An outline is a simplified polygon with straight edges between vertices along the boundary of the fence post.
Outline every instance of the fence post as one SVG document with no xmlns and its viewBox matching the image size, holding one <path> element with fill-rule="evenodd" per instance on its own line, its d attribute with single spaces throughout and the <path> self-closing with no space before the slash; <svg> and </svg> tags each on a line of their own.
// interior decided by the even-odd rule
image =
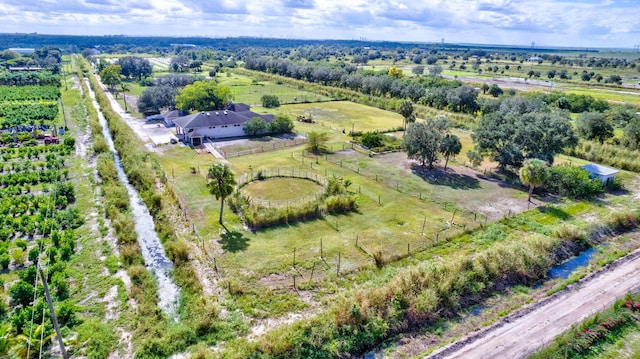
<svg viewBox="0 0 640 359">
<path fill-rule="evenodd" d="M 407 246 L 407 254 L 410 255 L 410 244 L 408 241 Z"/>
<path fill-rule="evenodd" d="M 381 199 L 379 194 L 378 196 L 378 202 L 380 206 L 381 204 Z"/>
<path fill-rule="evenodd" d="M 423 236 L 424 234 L 424 229 L 426 224 L 426 220 L 427 218 L 425 215 L 424 219 L 421 232 L 422 234 Z"/>
<path fill-rule="evenodd" d="M 340 272 L 341 253 L 339 252 L 338 251 L 338 256 L 337 267 L 336 272 L 337 270 L 337 276 L 339 276 Z"/>
<path fill-rule="evenodd" d="M 312 270 L 310 275 L 309 282 L 310 283 L 312 283 L 313 277 L 314 272 L 316 264 L 316 260 L 315 262 L 314 260 Z"/>
<path fill-rule="evenodd" d="M 321 237 L 320 239 L 320 257 L 322 260 L 323 256 L 323 241 Z"/>
</svg>

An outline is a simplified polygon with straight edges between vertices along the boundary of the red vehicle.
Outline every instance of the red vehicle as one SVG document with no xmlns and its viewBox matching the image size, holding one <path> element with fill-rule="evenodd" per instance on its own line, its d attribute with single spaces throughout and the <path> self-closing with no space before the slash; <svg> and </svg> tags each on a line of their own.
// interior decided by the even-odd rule
<svg viewBox="0 0 640 359">
<path fill-rule="evenodd" d="M 56 137 L 51 136 L 51 135 L 48 134 L 44 136 L 44 143 L 45 145 L 54 144 L 59 144 L 59 139 Z"/>
</svg>

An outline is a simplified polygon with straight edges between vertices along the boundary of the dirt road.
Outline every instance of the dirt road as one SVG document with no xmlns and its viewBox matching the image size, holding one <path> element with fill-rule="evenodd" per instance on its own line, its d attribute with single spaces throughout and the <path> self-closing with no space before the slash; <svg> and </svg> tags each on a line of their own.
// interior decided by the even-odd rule
<svg viewBox="0 0 640 359">
<path fill-rule="evenodd" d="M 630 291 L 640 290 L 640 249 L 631 254 L 597 271 L 590 276 L 560 292 L 519 312 L 514 313 L 501 321 L 431 354 L 428 358 L 522 358 L 531 354 L 537 349 L 553 340 L 555 336 L 568 329 L 573 325 L 612 305 L 615 301 Z"/>
</svg>

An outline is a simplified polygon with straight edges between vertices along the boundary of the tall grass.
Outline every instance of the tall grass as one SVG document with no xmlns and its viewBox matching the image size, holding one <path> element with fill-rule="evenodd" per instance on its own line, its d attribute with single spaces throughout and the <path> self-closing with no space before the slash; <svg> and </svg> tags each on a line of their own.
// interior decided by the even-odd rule
<svg viewBox="0 0 640 359">
<path fill-rule="evenodd" d="M 632 150 L 626 148 L 622 146 L 610 144 L 601 144 L 596 141 L 581 140 L 575 148 L 569 150 L 567 154 L 586 160 L 594 162 L 608 165 L 625 170 L 636 172 L 640 172 L 640 151 Z"/>
</svg>

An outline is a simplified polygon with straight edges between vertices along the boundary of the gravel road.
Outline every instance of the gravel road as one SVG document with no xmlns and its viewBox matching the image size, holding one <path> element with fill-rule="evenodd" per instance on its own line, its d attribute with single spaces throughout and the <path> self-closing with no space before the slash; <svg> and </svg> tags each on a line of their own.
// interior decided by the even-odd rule
<svg viewBox="0 0 640 359">
<path fill-rule="evenodd" d="M 558 335 L 577 323 L 610 306 L 617 300 L 629 292 L 640 290 L 640 249 L 597 271 L 566 289 L 511 315 L 490 327 L 485 328 L 431 354 L 428 358 L 522 358 L 528 356 L 544 345 L 550 342 Z"/>
</svg>

